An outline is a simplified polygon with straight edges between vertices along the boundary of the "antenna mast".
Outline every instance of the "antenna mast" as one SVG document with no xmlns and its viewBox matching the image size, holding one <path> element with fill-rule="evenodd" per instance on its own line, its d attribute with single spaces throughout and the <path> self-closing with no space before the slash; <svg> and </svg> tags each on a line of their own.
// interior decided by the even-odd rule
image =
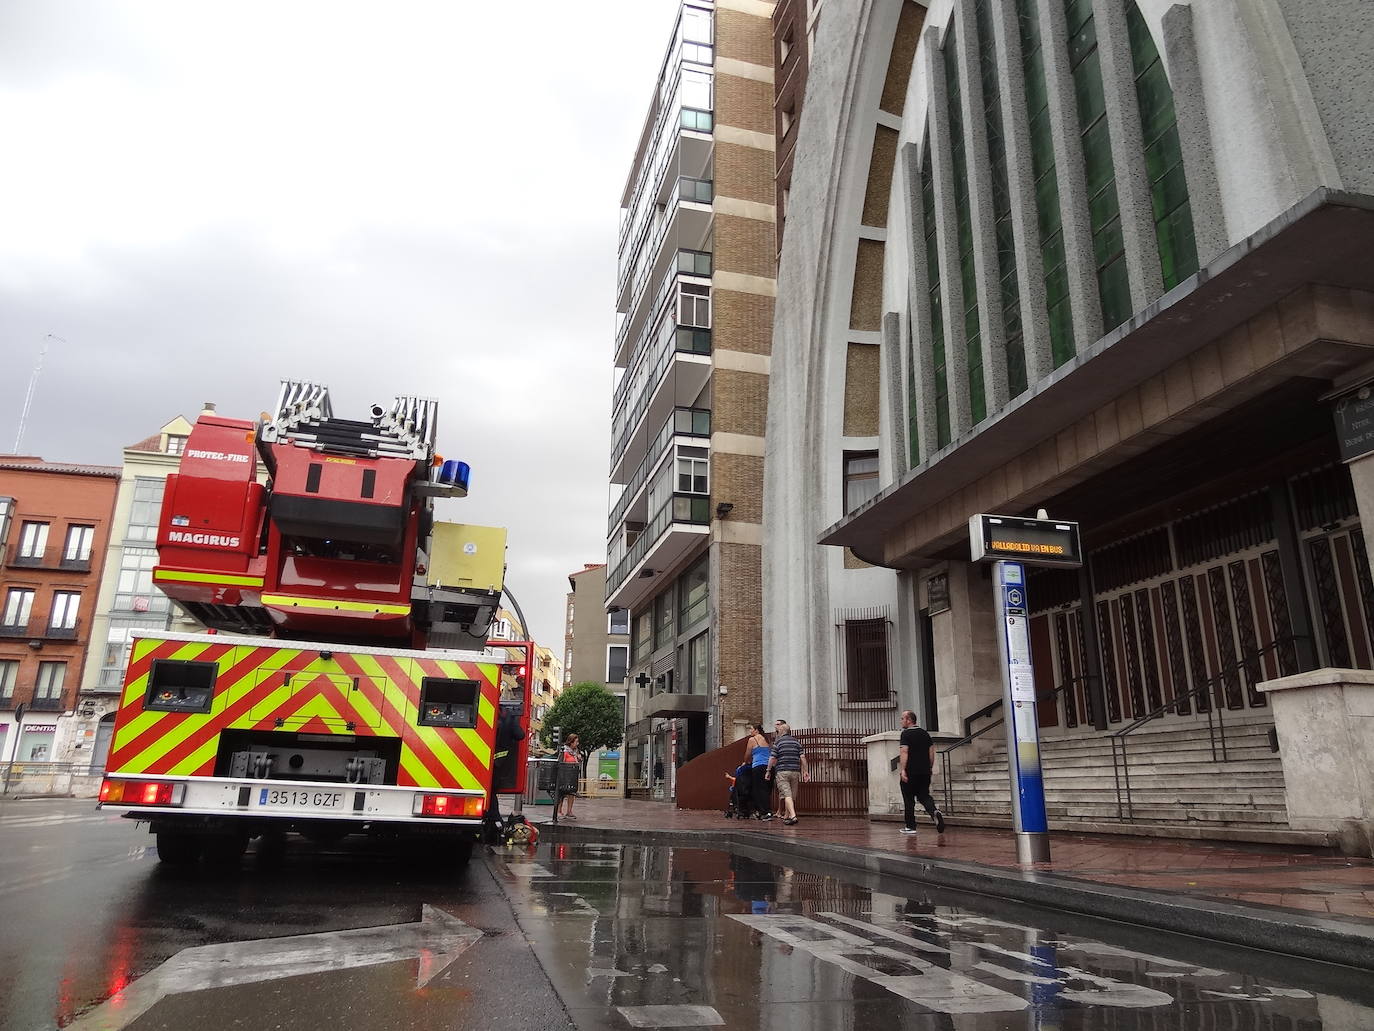
<svg viewBox="0 0 1374 1031">
<path fill-rule="evenodd" d="M 43 339 L 42 345 L 33 371 L 28 386 L 20 416 L 17 435 L 14 448 L 14 454 L 20 453 L 26 426 L 37 384 L 49 346 L 49 341 L 56 340 L 60 343 L 67 343 L 63 339 L 48 332 Z"/>
</svg>

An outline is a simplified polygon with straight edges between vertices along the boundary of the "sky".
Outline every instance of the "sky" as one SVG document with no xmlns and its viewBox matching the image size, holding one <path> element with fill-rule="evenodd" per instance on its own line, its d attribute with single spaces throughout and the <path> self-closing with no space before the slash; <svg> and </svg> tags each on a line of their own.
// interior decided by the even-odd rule
<svg viewBox="0 0 1374 1031">
<path fill-rule="evenodd" d="M 28 382 L 45 338 L 50 344 L 19 451 L 53 460 L 119 465 L 121 449 L 212 400 L 224 416 L 251 418 L 274 405 L 281 378 L 328 384 L 336 415 L 355 418 L 403 393 L 439 400 L 439 451 L 473 466 L 470 497 L 441 503 L 440 518 L 509 528 L 507 582 L 541 642 L 561 654 L 567 574 L 605 559 L 615 256 L 619 201 L 676 11 L 675 0 L 373 2 L 2 0 L 0 9 L 0 448 L 13 452 Z"/>
</svg>

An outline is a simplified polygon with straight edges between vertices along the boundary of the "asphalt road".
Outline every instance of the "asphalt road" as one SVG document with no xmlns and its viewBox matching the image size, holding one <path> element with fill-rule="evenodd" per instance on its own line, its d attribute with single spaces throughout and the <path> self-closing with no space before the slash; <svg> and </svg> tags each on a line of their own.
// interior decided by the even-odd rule
<svg viewBox="0 0 1374 1031">
<path fill-rule="evenodd" d="M 1374 988 L 1358 973 L 946 892 L 894 894 L 883 886 L 707 849 L 591 843 L 545 843 L 536 850 L 483 852 L 462 876 L 417 873 L 410 862 L 347 843 L 322 853 L 302 846 L 278 866 L 262 866 L 251 854 L 237 871 L 160 869 L 147 832 L 78 801 L 0 802 L 0 1029 L 116 1029 L 442 1029 L 585 1031 L 647 1027 L 714 1027 L 798 1031 L 864 1028 L 977 1031 L 1030 1028 L 1351 1031 L 1374 1028 Z"/>
</svg>

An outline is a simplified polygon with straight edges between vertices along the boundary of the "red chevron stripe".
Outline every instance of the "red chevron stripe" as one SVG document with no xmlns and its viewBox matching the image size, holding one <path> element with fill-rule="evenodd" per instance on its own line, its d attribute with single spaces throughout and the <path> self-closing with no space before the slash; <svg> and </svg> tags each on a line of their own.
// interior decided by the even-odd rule
<svg viewBox="0 0 1374 1031">
<path fill-rule="evenodd" d="M 168 722 L 168 717 L 177 722 L 188 717 L 183 714 L 166 714 L 165 718 L 159 720 L 129 744 L 112 752 L 109 767 L 117 769 L 140 754 L 176 724 Z M 219 674 L 217 678 L 217 691 L 228 690 L 237 684 L 242 678 L 262 664 L 270 653 L 255 648 L 242 660 Z M 117 724 L 121 724 L 142 712 L 142 696 L 139 696 L 117 716 Z M 155 649 L 145 660 L 150 664 L 152 658 L 165 657 L 157 654 L 160 649 Z M 235 646 L 231 644 L 226 644 L 221 654 Z M 166 644 L 179 646 L 177 642 L 166 642 Z"/>
<path fill-rule="evenodd" d="M 389 724 L 402 740 L 402 746 L 417 758 L 439 785 L 451 784 L 452 775 L 438 757 L 420 737 L 417 727 L 407 722 L 405 711 L 397 711 Z M 378 664 L 386 673 L 395 686 L 411 703 L 418 711 L 420 688 L 392 656 L 373 656 Z M 418 786 L 402 767 L 398 774 L 398 784 L 405 786 Z"/>
<path fill-rule="evenodd" d="M 472 750 L 467 740 L 472 731 L 447 731 L 444 738 L 460 762 L 481 782 L 489 769 L 489 763 L 483 763 Z M 472 664 L 460 663 L 459 667 L 463 675 L 479 683 L 479 698 L 491 699 L 492 684 Z M 436 660 L 427 658 L 416 660 L 422 672 L 427 676 L 448 679 L 451 675 Z M 480 715 L 481 708 L 478 704 L 477 732 L 480 736 L 484 725 L 489 731 L 493 724 L 491 720 L 483 721 Z"/>
<path fill-rule="evenodd" d="M 198 729 L 157 761 L 157 769 L 148 772 L 166 772 L 199 749 L 205 743 L 251 711 L 252 707 L 268 696 L 281 685 L 269 682 L 261 684 L 243 694 L 214 719 Z M 292 660 L 279 668 L 279 672 L 298 672 L 315 660 L 315 655 L 296 655 Z M 259 648 L 252 651 L 253 669 L 261 665 L 276 649 Z"/>
</svg>

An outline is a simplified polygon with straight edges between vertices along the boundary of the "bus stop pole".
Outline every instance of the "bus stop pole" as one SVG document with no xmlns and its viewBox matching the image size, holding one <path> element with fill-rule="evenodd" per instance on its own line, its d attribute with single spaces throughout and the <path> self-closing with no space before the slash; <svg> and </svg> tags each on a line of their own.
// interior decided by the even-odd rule
<svg viewBox="0 0 1374 1031">
<path fill-rule="evenodd" d="M 1020 562 L 1000 560 L 994 563 L 994 609 L 999 627 L 998 639 L 1002 682 L 1012 811 L 1018 862 L 1023 864 L 1048 862 L 1051 856 L 1039 748 L 1036 694 L 1030 650 L 1028 606 L 1024 567 Z"/>
</svg>

